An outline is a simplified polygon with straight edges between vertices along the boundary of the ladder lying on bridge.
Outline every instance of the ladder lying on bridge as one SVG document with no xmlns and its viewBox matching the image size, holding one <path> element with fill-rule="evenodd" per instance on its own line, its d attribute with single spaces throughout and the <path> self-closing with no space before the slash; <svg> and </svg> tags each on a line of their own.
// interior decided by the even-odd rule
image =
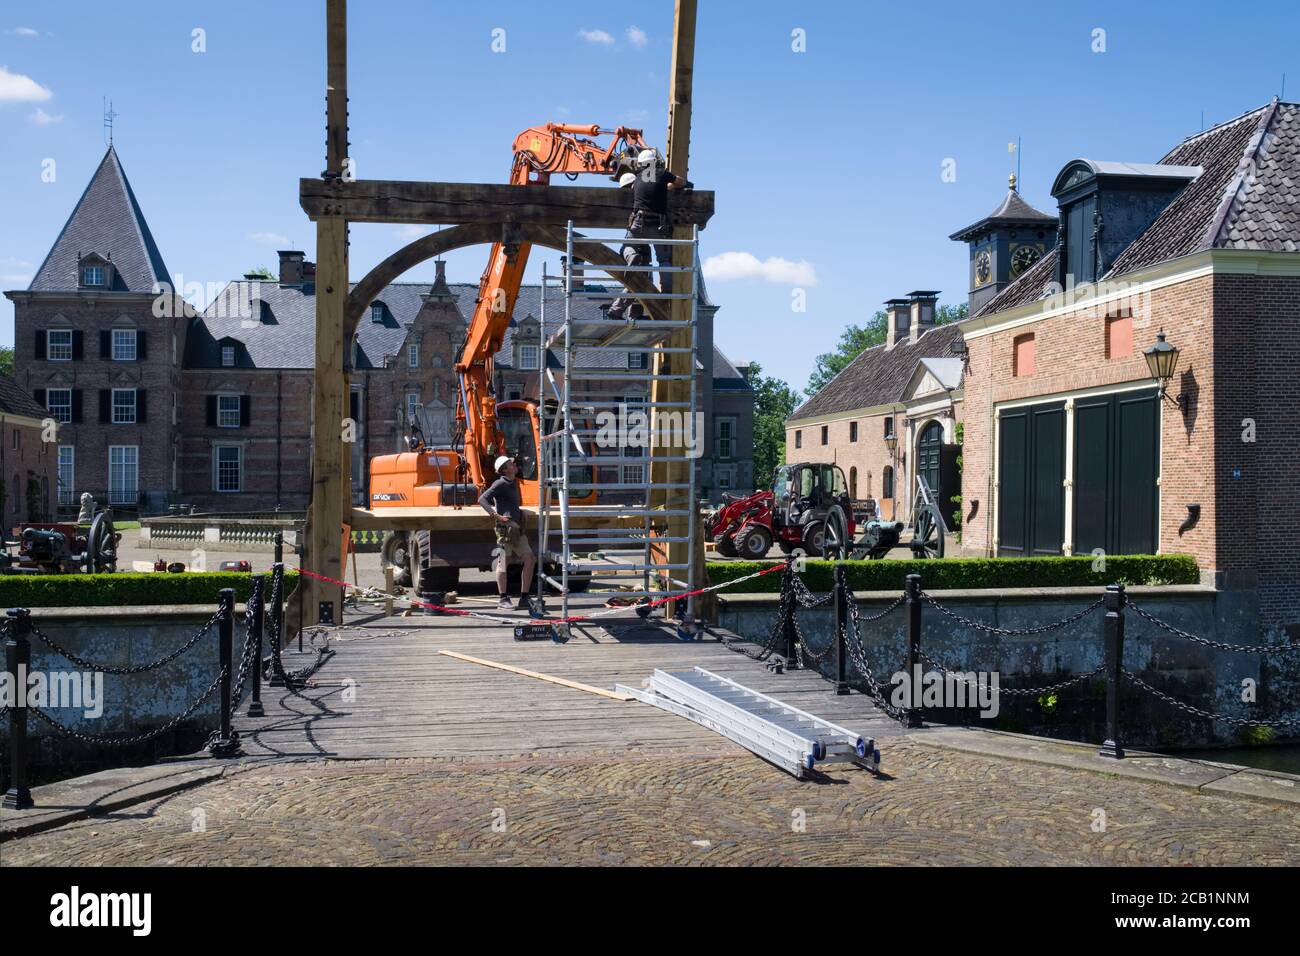
<svg viewBox="0 0 1300 956">
<path fill-rule="evenodd" d="M 670 672 L 656 670 L 643 689 L 617 684 L 615 689 L 640 701 L 694 721 L 734 741 L 801 779 L 819 763 L 849 762 L 876 773 L 881 758 L 873 738 L 863 736 L 696 666 L 692 671 Z"/>
</svg>

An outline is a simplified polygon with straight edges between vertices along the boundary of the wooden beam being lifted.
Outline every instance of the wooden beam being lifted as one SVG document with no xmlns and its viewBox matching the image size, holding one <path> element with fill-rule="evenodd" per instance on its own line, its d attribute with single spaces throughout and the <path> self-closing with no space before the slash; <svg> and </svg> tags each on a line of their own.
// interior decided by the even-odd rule
<svg viewBox="0 0 1300 956">
<path fill-rule="evenodd" d="M 306 178 L 300 180 L 300 204 L 310 219 L 342 218 L 352 222 L 407 224 L 434 224 L 529 223 L 563 227 L 570 219 L 580 228 L 625 228 L 632 208 L 632 191 L 610 187 L 465 183 L 372 180 L 340 181 Z M 713 214 L 714 194 L 710 191 L 677 192 L 670 194 L 670 207 L 675 223 L 704 227 Z"/>
</svg>

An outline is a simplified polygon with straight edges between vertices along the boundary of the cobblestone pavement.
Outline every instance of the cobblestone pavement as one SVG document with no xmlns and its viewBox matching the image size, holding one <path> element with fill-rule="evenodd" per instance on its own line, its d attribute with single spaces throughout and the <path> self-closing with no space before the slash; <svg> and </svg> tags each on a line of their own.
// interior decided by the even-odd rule
<svg viewBox="0 0 1300 956">
<path fill-rule="evenodd" d="M 636 754 L 528 757 L 483 763 L 438 760 L 284 763 L 243 767 L 218 782 L 91 820 L 3 844 L 0 865 L 406 864 L 999 864 L 1294 865 L 1300 862 L 1300 815 L 1294 808 L 1209 795 L 1104 775 L 980 757 L 895 739 L 885 752 L 886 779 L 836 767 L 824 781 L 801 782 L 747 754 L 663 756 Z M 1105 812 L 1105 831 L 1094 830 L 1099 810 Z"/>
</svg>

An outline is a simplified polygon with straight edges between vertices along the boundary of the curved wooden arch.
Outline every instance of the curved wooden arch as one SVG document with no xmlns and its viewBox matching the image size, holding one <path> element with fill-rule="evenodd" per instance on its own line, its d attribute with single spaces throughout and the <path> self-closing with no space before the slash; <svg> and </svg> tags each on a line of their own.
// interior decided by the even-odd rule
<svg viewBox="0 0 1300 956">
<path fill-rule="evenodd" d="M 352 342 L 358 323 L 368 307 L 384 288 L 410 269 L 421 263 L 451 250 L 493 242 L 502 238 L 503 231 L 508 228 L 511 239 L 563 251 L 567 248 L 565 229 L 531 224 L 478 223 L 455 226 L 417 239 L 397 251 L 375 266 L 356 286 L 347 299 L 344 317 L 344 343 Z M 600 268 L 627 288 L 633 294 L 658 292 L 648 273 L 622 273 L 616 270 L 627 265 L 621 256 L 603 243 L 583 243 L 581 257 L 586 264 Z M 670 319 L 667 299 L 642 300 L 647 312 L 654 319 Z"/>
</svg>

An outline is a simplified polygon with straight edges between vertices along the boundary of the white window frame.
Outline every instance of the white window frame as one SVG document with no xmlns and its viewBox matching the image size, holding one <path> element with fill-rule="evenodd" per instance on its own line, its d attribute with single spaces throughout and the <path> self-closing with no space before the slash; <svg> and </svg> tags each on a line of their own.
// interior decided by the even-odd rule
<svg viewBox="0 0 1300 956">
<path fill-rule="evenodd" d="M 111 400 L 110 407 L 112 424 L 123 424 L 132 425 L 138 423 L 138 393 L 136 389 L 119 389 L 113 388 L 111 392 Z M 125 404 L 119 406 L 118 396 L 130 393 L 131 399 L 129 407 L 129 419 L 127 416 L 127 408 Z M 119 407 L 123 408 L 122 417 L 119 417 Z"/>
<path fill-rule="evenodd" d="M 420 368 L 419 357 L 419 344 L 410 344 L 408 347 L 408 368 Z"/>
<path fill-rule="evenodd" d="M 540 346 L 524 344 L 520 344 L 520 369 L 525 371 L 538 370 L 540 363 Z M 532 356 L 530 362 L 528 356 Z"/>
<path fill-rule="evenodd" d="M 221 346 L 221 361 L 222 367 L 235 367 L 235 346 Z"/>
<path fill-rule="evenodd" d="M 422 404 L 419 391 L 408 391 L 406 394 L 406 408 L 408 425 L 416 421 L 416 411 Z"/>
<path fill-rule="evenodd" d="M 235 444 L 218 444 L 213 446 L 213 488 L 216 493 L 242 493 L 243 463 L 243 449 L 241 445 Z M 222 452 L 234 451 L 235 455 L 234 487 L 222 487 L 223 476 L 222 467 Z"/>
<path fill-rule="evenodd" d="M 90 288 L 97 288 L 105 286 L 107 277 L 105 267 L 101 265 L 94 265 L 81 267 L 82 282 L 83 286 Z M 93 277 L 97 281 L 91 281 Z"/>
<path fill-rule="evenodd" d="M 739 421 L 733 416 L 723 416 L 715 418 L 715 451 L 717 459 L 730 460 L 735 459 L 736 440 L 736 433 Z M 728 434 L 724 434 L 724 426 Z"/>
<path fill-rule="evenodd" d="M 134 505 L 138 499 L 139 475 L 139 445 L 111 445 L 108 450 L 109 460 L 109 500 L 111 504 L 126 505 Z M 133 480 L 127 484 L 125 480 L 128 468 L 133 469 L 129 472 Z M 115 478 L 115 468 L 120 469 L 121 479 Z M 115 453 L 120 453 L 120 461 L 114 462 Z"/>
<path fill-rule="evenodd" d="M 382 323 L 384 320 L 384 307 L 382 303 L 371 303 L 370 310 L 370 318 L 372 323 Z"/>
<path fill-rule="evenodd" d="M 645 484 L 645 465 L 639 464 L 623 463 L 621 474 L 622 483 L 632 485 Z"/>
<path fill-rule="evenodd" d="M 242 401 L 240 395 L 233 395 L 217 394 L 217 426 L 221 428 L 241 428 L 242 414 Z M 231 420 L 232 408 L 222 407 L 233 400 L 233 420 Z"/>
<path fill-rule="evenodd" d="M 57 489 L 57 500 L 59 505 L 67 506 L 76 504 L 75 489 L 75 446 L 69 445 L 60 445 L 57 449 L 56 483 Z"/>
<path fill-rule="evenodd" d="M 627 368 L 630 370 L 644 370 L 648 369 L 649 361 L 649 355 L 645 352 L 630 352 L 627 353 Z"/>
<path fill-rule="evenodd" d="M 72 389 L 48 389 L 46 393 L 46 407 L 55 421 L 61 424 L 67 424 L 72 422 Z M 67 398 L 66 406 L 54 404 L 53 398 L 55 394 L 65 394 Z M 66 407 L 66 418 L 57 412 Z"/>
<path fill-rule="evenodd" d="M 46 360 L 51 361 L 73 361 L 73 345 L 74 335 L 72 329 L 48 329 L 46 333 Z M 60 344 L 56 346 L 53 335 L 67 336 L 66 344 Z M 56 347 L 60 353 L 66 351 L 66 355 L 56 353 Z"/>
<path fill-rule="evenodd" d="M 718 488 L 723 491 L 732 490 L 734 483 L 734 468 L 730 465 L 726 465 L 717 467 L 715 472 Z"/>
<path fill-rule="evenodd" d="M 138 341 L 137 330 L 116 328 L 111 330 L 111 343 L 110 356 L 112 361 L 127 361 L 132 362 L 137 361 L 138 353 Z"/>
</svg>

